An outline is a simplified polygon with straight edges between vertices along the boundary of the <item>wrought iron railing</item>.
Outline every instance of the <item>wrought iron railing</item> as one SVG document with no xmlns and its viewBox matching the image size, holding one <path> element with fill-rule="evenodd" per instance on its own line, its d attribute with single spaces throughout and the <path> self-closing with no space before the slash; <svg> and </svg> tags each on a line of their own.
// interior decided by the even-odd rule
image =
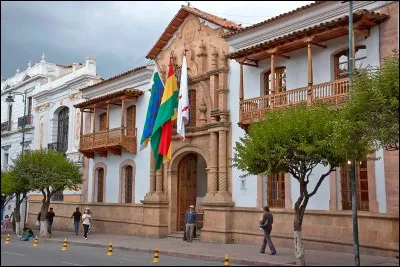
<svg viewBox="0 0 400 267">
<path fill-rule="evenodd" d="M 1 125 L 1 132 L 6 131 L 10 131 L 11 127 L 11 123 L 8 121 L 4 122 L 2 122 Z"/>
<path fill-rule="evenodd" d="M 26 116 L 19 117 L 18 120 L 18 127 L 19 127 L 23 128 L 24 126 L 32 124 L 32 115 L 24 115 Z"/>
</svg>

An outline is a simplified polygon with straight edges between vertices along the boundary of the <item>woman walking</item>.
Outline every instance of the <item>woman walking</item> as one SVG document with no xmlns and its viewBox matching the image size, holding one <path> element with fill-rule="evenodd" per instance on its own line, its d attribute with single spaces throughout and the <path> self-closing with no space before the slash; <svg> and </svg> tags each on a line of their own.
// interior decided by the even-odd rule
<svg viewBox="0 0 400 267">
<path fill-rule="evenodd" d="M 91 221 L 91 216 L 88 212 L 88 208 L 86 208 L 83 215 L 82 216 L 81 220 L 83 224 L 84 232 L 84 237 L 87 241 L 88 228 L 89 229 Z"/>
</svg>

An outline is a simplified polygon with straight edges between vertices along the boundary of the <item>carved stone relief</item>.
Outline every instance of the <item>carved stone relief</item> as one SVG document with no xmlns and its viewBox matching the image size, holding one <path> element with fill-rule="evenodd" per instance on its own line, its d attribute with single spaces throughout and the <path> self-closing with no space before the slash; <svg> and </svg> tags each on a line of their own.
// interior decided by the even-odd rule
<svg viewBox="0 0 400 267">
<path fill-rule="evenodd" d="M 51 104 L 48 103 L 35 107 L 35 111 L 37 112 L 41 112 L 46 110 L 50 105 Z"/>
<path fill-rule="evenodd" d="M 79 144 L 80 133 L 81 121 L 81 113 L 79 109 L 76 109 L 75 120 L 75 131 L 74 135 L 75 139 L 75 147 L 78 148 Z"/>
<path fill-rule="evenodd" d="M 43 147 L 44 131 L 44 116 L 41 116 L 39 122 L 39 138 L 38 146 L 41 150 Z"/>
</svg>

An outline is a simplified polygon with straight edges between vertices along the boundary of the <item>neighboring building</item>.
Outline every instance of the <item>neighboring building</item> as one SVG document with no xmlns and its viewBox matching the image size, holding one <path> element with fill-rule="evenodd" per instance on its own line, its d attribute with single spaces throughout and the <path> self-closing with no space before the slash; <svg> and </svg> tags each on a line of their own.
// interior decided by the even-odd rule
<svg viewBox="0 0 400 267">
<path fill-rule="evenodd" d="M 348 78 L 348 20 L 349 4 L 338 1 L 317 1 L 317 2 L 224 36 L 230 46 L 229 58 L 236 60 L 231 62 L 230 89 L 231 118 L 233 122 L 232 127 L 232 143 L 238 141 L 244 134 L 250 124 L 260 120 L 268 110 L 302 102 L 311 103 L 318 99 L 338 106 L 348 100 L 349 83 Z M 380 149 L 375 154 L 380 160 L 357 163 L 357 171 L 359 226 L 361 252 L 376 249 L 390 253 L 398 253 L 399 180 L 398 151 L 392 152 Z M 304 238 L 310 246 L 324 248 L 329 241 L 335 249 L 340 244 L 350 250 L 352 242 L 350 173 L 351 166 L 344 161 L 321 185 L 318 191 L 308 204 L 303 226 Z M 380 67 L 383 57 L 391 54 L 393 49 L 398 49 L 398 2 L 390 1 L 353 1 L 354 9 L 354 36 L 355 68 L 360 69 L 369 66 Z M 233 200 L 238 207 L 260 207 L 268 204 L 273 210 L 276 219 L 275 236 L 279 244 L 285 244 L 293 229 L 293 207 L 299 195 L 299 183 L 288 174 L 273 174 L 267 177 L 249 177 L 243 181 L 253 194 L 248 194 L 240 188 L 238 183 L 233 182 Z M 240 222 L 244 226 L 256 220 L 257 216 L 242 216 Z M 320 165 L 312 172 L 317 177 L 326 171 L 327 167 Z M 236 241 L 245 241 L 248 237 L 242 234 L 234 235 Z M 232 177 L 238 177 L 243 173 L 232 167 Z M 310 187 L 314 186 L 318 180 L 310 179 Z"/>
<path fill-rule="evenodd" d="M 1 158 L 2 169 L 8 169 L 22 150 L 23 128 L 25 121 L 25 150 L 32 150 L 49 147 L 66 153 L 67 157 L 71 158 L 76 161 L 83 157 L 77 150 L 79 143 L 79 129 L 77 129 L 78 136 L 74 137 L 76 130 L 73 126 L 80 127 L 79 121 L 75 124 L 76 118 L 80 118 L 72 106 L 80 97 L 78 89 L 100 81 L 100 77 L 96 76 L 96 66 L 94 58 L 87 58 L 85 64 L 74 64 L 67 66 L 46 62 L 44 54 L 41 61 L 34 66 L 28 63 L 28 68 L 21 73 L 17 69 L 17 74 L 1 83 L 1 115 L 2 119 L 1 138 L 2 149 Z M 77 194 L 73 201 L 80 201 L 80 192 L 65 191 L 66 195 L 73 194 Z M 41 193 L 30 193 L 30 199 L 42 199 Z M 21 219 L 24 220 L 26 211 L 24 202 L 21 208 Z M 53 196 L 53 200 L 63 200 L 62 192 Z M 14 96 L 14 103 L 6 103 L 6 97 Z M 24 118 L 24 96 L 14 94 L 26 94 L 26 109 Z M 66 196 L 66 201 L 71 200 Z M 10 208 L 7 206 L 7 213 Z"/>
<path fill-rule="evenodd" d="M 73 63 L 67 66 L 52 64 L 48 66 L 49 72 L 59 69 L 59 73 L 48 77 L 31 93 L 34 101 L 34 128 L 33 149 L 41 149 L 45 148 L 52 149 L 65 153 L 66 157 L 82 167 L 83 172 L 83 155 L 78 151 L 80 138 L 81 115 L 79 110 L 72 106 L 82 100 L 82 95 L 79 89 L 92 85 L 101 81 L 101 77 L 97 76 L 95 59 L 91 57 L 87 57 L 84 64 Z M 64 192 L 58 192 L 52 196 L 52 201 L 78 202 L 82 201 L 80 190 L 76 191 L 65 190 Z M 30 200 L 38 199 L 42 200 L 42 194 L 30 193 Z"/>
<path fill-rule="evenodd" d="M 27 69 L 20 73 L 19 67 L 13 77 L 1 81 L 1 166 L 2 170 L 8 170 L 21 151 L 23 145 L 25 150 L 33 149 L 33 135 L 34 123 L 36 118 L 33 113 L 34 102 L 32 96 L 35 89 L 40 87 L 42 81 L 47 79 L 51 75 L 57 76 L 63 70 L 51 63 L 46 62 L 44 54 L 41 61 L 32 66 L 30 61 Z M 9 204 L 6 209 L 6 213 L 14 210 L 15 204 L 15 197 Z M 12 103 L 6 102 L 7 97 L 13 97 L 15 102 Z M 22 131 L 25 123 L 25 139 L 23 144 L 23 135 Z M 24 216 L 25 207 L 21 207 L 21 215 Z M 22 95 L 26 92 L 26 105 L 24 105 L 25 96 Z M 51 66 L 53 71 L 48 71 Z M 24 118 L 24 107 L 26 107 L 25 114 Z"/>
<path fill-rule="evenodd" d="M 348 98 L 347 60 L 348 4 L 335 1 L 318 1 L 311 4 L 246 28 L 229 21 L 190 7 L 181 8 L 146 57 L 155 60 L 165 81 L 170 55 L 173 55 L 178 84 L 183 51 L 187 50 L 189 82 L 190 122 L 186 129 L 186 140 L 182 143 L 174 130 L 172 149 L 172 159 L 156 172 L 149 148 L 139 152 L 137 149 L 142 132 L 150 94 L 144 92 L 151 87 L 152 68 L 137 68 L 81 90 L 88 99 L 74 106 L 87 113 L 83 121 L 85 128 L 81 135 L 80 151 L 87 157 L 85 164 L 84 202 L 78 205 L 91 207 L 94 214 L 94 227 L 97 232 L 162 237 L 181 230 L 184 213 L 190 204 L 195 204 L 200 216 L 200 239 L 207 242 L 238 243 L 260 243 L 263 237 L 257 225 L 263 205 L 269 205 L 274 213 L 274 226 L 273 237 L 278 246 L 293 247 L 293 206 L 299 192 L 298 183 L 287 174 L 274 174 L 269 177 L 255 176 L 241 180 L 239 171 L 230 165 L 235 143 L 251 123 L 260 119 L 265 110 L 303 101 L 312 104 L 313 99 L 321 99 L 340 106 Z M 382 158 L 375 162 L 361 162 L 357 169 L 359 190 L 359 233 L 362 253 L 398 254 L 398 179 L 398 153 L 379 150 L 375 155 Z M 353 250 L 348 175 L 348 167 L 345 163 L 324 181 L 317 194 L 310 200 L 303 225 L 303 239 L 309 249 Z M 361 68 L 367 65 L 380 66 L 382 57 L 398 46 L 398 2 L 354 1 L 356 67 Z M 53 204 L 60 215 L 54 224 L 60 229 L 67 229 L 71 227 L 68 217 L 75 207 L 76 203 Z M 319 165 L 313 174 L 318 175 L 326 169 Z M 136 128 L 139 136 L 125 127 Z M 33 203 L 37 211 L 41 203 Z"/>
<path fill-rule="evenodd" d="M 140 134 L 144 126 L 151 88 L 151 80 L 153 72 L 153 66 L 142 66 L 123 73 L 97 84 L 81 89 L 83 96 L 87 100 L 75 105 L 85 115 L 82 122 L 84 129 L 80 134 L 81 141 L 79 149 L 89 160 L 84 186 L 85 202 L 94 203 L 115 203 L 132 205 L 140 202 L 148 190 L 149 164 L 149 149 L 139 152 L 138 146 Z M 94 212 L 99 214 L 99 209 Z M 121 213 L 126 212 L 121 209 Z M 127 207 L 131 206 L 121 205 Z"/>
</svg>

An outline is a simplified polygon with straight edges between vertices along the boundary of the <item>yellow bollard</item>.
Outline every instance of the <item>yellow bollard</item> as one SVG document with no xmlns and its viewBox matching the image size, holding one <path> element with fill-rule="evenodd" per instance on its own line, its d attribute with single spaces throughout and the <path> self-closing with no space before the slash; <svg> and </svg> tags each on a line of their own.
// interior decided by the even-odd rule
<svg viewBox="0 0 400 267">
<path fill-rule="evenodd" d="M 112 242 L 110 242 L 108 250 L 107 256 L 112 256 L 113 255 Z"/>
<path fill-rule="evenodd" d="M 225 258 L 224 266 L 229 266 L 229 259 L 227 254 L 226 253 Z"/>
<path fill-rule="evenodd" d="M 156 245 L 156 247 L 153 259 L 153 263 L 159 263 L 159 259 L 158 248 Z"/>
<path fill-rule="evenodd" d="M 35 238 L 33 247 L 38 247 L 39 246 L 38 241 L 37 235 L 36 238 Z"/>
<path fill-rule="evenodd" d="M 10 240 L 10 238 L 9 233 L 6 238 L 5 244 L 9 244 Z"/>
<path fill-rule="evenodd" d="M 68 250 L 67 243 L 67 241 L 66 236 L 62 247 L 61 250 L 64 251 Z"/>
</svg>

